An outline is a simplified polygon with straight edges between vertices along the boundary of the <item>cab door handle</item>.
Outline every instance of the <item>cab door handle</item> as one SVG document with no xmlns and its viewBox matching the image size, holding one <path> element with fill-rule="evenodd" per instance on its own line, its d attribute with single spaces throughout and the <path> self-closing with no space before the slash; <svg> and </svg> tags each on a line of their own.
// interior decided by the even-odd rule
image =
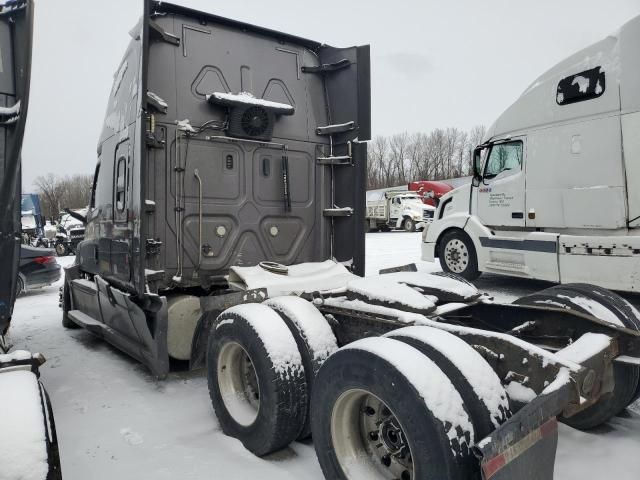
<svg viewBox="0 0 640 480">
<path fill-rule="evenodd" d="M 512 215 L 512 219 L 523 219 L 524 217 L 524 216 L 523 212 L 519 211 L 521 212 L 512 212 L 511 217 Z"/>
</svg>

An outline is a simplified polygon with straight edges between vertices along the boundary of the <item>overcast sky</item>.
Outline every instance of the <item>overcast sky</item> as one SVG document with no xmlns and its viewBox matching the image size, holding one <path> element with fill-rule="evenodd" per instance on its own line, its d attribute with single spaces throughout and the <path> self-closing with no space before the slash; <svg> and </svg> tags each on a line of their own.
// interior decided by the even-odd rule
<svg viewBox="0 0 640 480">
<path fill-rule="evenodd" d="M 617 0 L 613 2 L 598 0 L 420 0 L 402 1 L 326 0 L 319 2 L 300 0 L 234 0 L 225 2 L 209 0 L 173 0 L 179 4 L 294 34 L 336 46 L 370 44 L 372 59 L 372 134 L 421 131 L 450 126 L 466 129 L 478 124 L 489 125 L 539 74 L 573 52 L 604 37 L 640 12 L 639 0 Z M 25 192 L 33 189 L 32 182 L 37 176 L 50 172 L 59 174 L 92 173 L 96 162 L 96 146 L 114 73 L 130 39 L 128 33 L 142 13 L 142 0 L 36 0 L 35 34 L 30 105 L 23 154 L 23 184 Z"/>
</svg>

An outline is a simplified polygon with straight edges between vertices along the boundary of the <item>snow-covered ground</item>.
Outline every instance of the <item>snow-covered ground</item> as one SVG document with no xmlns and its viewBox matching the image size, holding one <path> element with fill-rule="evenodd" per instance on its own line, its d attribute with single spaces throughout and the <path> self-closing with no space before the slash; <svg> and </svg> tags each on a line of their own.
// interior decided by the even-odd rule
<svg viewBox="0 0 640 480">
<path fill-rule="evenodd" d="M 166 381 L 156 381 L 143 366 L 83 330 L 66 330 L 61 326 L 58 304 L 58 284 L 40 291 L 28 293 L 17 300 L 11 338 L 16 347 L 41 352 L 49 359 L 42 369 L 42 378 L 52 398 L 60 445 L 64 480 L 138 479 L 205 479 L 209 478 L 277 480 L 298 479 L 323 480 L 311 443 L 295 443 L 288 449 L 263 459 L 257 458 L 245 450 L 239 442 L 222 435 L 210 404 L 204 372 L 173 372 Z M 640 474 L 640 405 L 636 404 L 623 416 L 615 419 L 595 433 L 582 433 L 562 425 L 556 468 L 556 479 L 614 478 L 618 480 L 636 480 Z M 367 234 L 367 274 L 372 274 L 381 268 L 416 262 L 423 268 L 438 269 L 437 265 L 420 262 L 420 233 L 389 232 Z M 479 289 L 492 293 L 499 300 L 510 301 L 524 294 L 546 287 L 546 283 L 486 275 L 477 280 Z M 59 260 L 65 264 L 72 262 L 71 256 Z M 640 304 L 638 297 L 631 297 L 635 305 Z"/>
</svg>

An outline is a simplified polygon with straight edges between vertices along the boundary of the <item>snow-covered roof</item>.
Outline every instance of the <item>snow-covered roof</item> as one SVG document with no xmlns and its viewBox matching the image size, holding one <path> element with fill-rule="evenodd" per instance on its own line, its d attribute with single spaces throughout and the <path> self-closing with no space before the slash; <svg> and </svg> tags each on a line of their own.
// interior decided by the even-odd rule
<svg viewBox="0 0 640 480">
<path fill-rule="evenodd" d="M 285 115 L 291 115 L 295 112 L 295 108 L 291 105 L 254 97 L 250 92 L 241 92 L 237 94 L 220 92 L 214 92 L 206 96 L 208 102 L 214 104 L 226 106 L 236 106 L 240 105 L 255 106 L 260 106 L 273 111 L 275 113 Z"/>
<path fill-rule="evenodd" d="M 600 41 L 581 50 L 560 62 L 538 77 L 522 94 L 494 123 L 487 131 L 484 141 L 517 134 L 526 130 L 543 127 L 551 123 L 619 110 L 621 104 L 623 111 L 640 111 L 640 56 L 637 49 L 640 44 L 640 15 L 628 22 L 613 34 Z M 605 74 L 606 87 L 595 85 L 601 95 L 590 100 L 563 105 L 558 91 L 559 81 L 598 67 Z M 574 81 L 586 88 L 585 78 L 575 78 Z"/>
</svg>

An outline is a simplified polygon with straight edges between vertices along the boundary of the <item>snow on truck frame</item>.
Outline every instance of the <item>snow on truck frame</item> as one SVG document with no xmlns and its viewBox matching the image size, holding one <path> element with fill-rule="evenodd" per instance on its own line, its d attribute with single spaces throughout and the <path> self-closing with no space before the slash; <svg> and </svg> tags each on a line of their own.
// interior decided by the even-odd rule
<svg viewBox="0 0 640 480">
<path fill-rule="evenodd" d="M 640 17 L 636 17 L 611 36 L 571 56 L 542 75 L 502 114 L 488 131 L 484 143 L 475 150 L 473 182 L 442 198 L 435 221 L 423 235 L 422 259 L 431 261 L 438 256 L 443 268 L 471 279 L 486 272 L 565 283 L 587 282 L 620 291 L 639 291 L 640 284 L 640 135 L 640 61 L 637 50 L 640 39 Z"/>
<path fill-rule="evenodd" d="M 64 327 L 83 326 L 147 365 L 155 376 L 164 377 L 169 372 L 169 359 L 188 360 L 193 368 L 206 366 L 211 400 L 224 432 L 241 440 L 248 450 L 262 456 L 312 434 L 320 464 L 327 479 L 552 478 L 557 437 L 556 416 L 580 428 L 594 427 L 622 410 L 637 396 L 640 365 L 640 314 L 622 299 L 605 290 L 579 284 L 558 287 L 500 306 L 462 279 L 445 274 L 427 274 L 407 265 L 364 280 L 364 245 L 366 145 L 370 130 L 369 47 L 337 48 L 161 2 L 145 2 L 144 16 L 116 75 L 101 140 L 86 233 L 73 266 L 67 268 L 61 296 Z"/>
</svg>

